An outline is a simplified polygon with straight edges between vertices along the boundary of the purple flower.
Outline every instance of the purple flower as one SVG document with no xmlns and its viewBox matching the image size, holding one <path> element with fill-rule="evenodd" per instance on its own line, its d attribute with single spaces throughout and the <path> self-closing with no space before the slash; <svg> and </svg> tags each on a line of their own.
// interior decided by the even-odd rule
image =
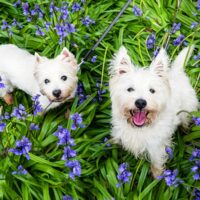
<svg viewBox="0 0 200 200">
<path fill-rule="evenodd" d="M 76 31 L 75 26 L 72 24 L 68 23 L 65 25 L 65 29 L 70 33 L 72 33 Z"/>
<path fill-rule="evenodd" d="M 23 3 L 22 5 L 23 13 L 26 17 L 27 16 L 30 14 L 29 8 L 29 4 L 28 3 Z"/>
<path fill-rule="evenodd" d="M 72 12 L 75 12 L 81 10 L 82 8 L 79 3 L 73 3 L 72 6 Z"/>
<path fill-rule="evenodd" d="M 68 160 L 69 158 L 76 157 L 76 151 L 71 149 L 70 147 L 64 147 L 64 153 L 61 159 L 62 160 Z"/>
<path fill-rule="evenodd" d="M 36 25 L 36 33 L 35 34 L 39 36 L 45 36 L 45 34 L 43 30 L 41 29 L 43 28 L 41 28 Z"/>
<path fill-rule="evenodd" d="M 39 130 L 39 126 L 37 124 L 31 123 L 29 129 L 32 131 L 38 131 Z"/>
<path fill-rule="evenodd" d="M 87 27 L 91 26 L 90 25 L 90 24 L 94 24 L 96 22 L 94 21 L 88 16 L 87 16 L 83 19 L 82 20 L 82 24 L 86 26 Z"/>
<path fill-rule="evenodd" d="M 106 136 L 104 139 L 104 143 L 105 143 L 109 140 L 108 139 Z M 112 145 L 109 143 L 107 143 L 106 146 L 109 147 Z"/>
<path fill-rule="evenodd" d="M 22 165 L 19 165 L 17 171 L 13 171 L 12 174 L 15 175 L 15 174 L 20 175 L 25 175 L 29 172 L 27 170 L 22 167 Z"/>
<path fill-rule="evenodd" d="M 92 57 L 91 62 L 94 63 L 95 63 L 97 59 L 97 55 L 96 55 Z"/>
<path fill-rule="evenodd" d="M 19 104 L 19 107 L 14 107 L 14 111 L 11 113 L 11 117 L 17 117 L 15 118 L 19 119 L 25 120 L 25 118 L 27 115 L 25 108 L 22 104 Z"/>
<path fill-rule="evenodd" d="M 172 171 L 168 169 L 169 170 L 165 170 L 163 174 L 163 175 L 157 177 L 157 179 L 162 180 L 160 179 L 164 179 L 167 185 L 168 186 L 172 186 L 177 187 L 180 183 L 184 183 L 183 182 L 181 179 L 177 178 L 178 172 L 178 170 L 174 170 Z"/>
<path fill-rule="evenodd" d="M 195 187 L 193 194 L 195 196 L 195 200 L 200 200 L 200 190 L 196 188 Z"/>
<path fill-rule="evenodd" d="M 49 9 L 50 15 L 51 16 L 52 16 L 54 11 L 58 11 L 60 9 L 58 7 L 54 6 L 54 2 L 51 2 L 50 5 Z"/>
<path fill-rule="evenodd" d="M 4 83 L 0 82 L 0 89 L 5 88 L 5 87 Z"/>
<path fill-rule="evenodd" d="M 8 112 L 5 112 L 3 118 L 6 120 L 10 119 L 10 116 Z"/>
<path fill-rule="evenodd" d="M 67 195 L 63 196 L 63 199 L 61 200 L 73 200 L 73 198 L 71 197 L 72 196 Z"/>
<path fill-rule="evenodd" d="M 31 150 L 32 144 L 29 140 L 29 139 L 24 136 L 23 136 L 21 140 L 16 141 L 16 148 L 13 148 L 9 150 L 11 152 L 15 154 L 16 155 L 26 155 L 27 160 L 30 160 L 29 151 Z"/>
<path fill-rule="evenodd" d="M 194 55 L 194 60 L 199 60 L 200 58 L 200 53 L 197 54 L 199 55 Z M 197 119 L 198 119 L 198 118 L 197 117 Z M 194 121 L 195 121 L 195 120 L 194 119 Z"/>
<path fill-rule="evenodd" d="M 82 128 L 85 126 L 81 123 L 83 122 L 81 115 L 82 114 L 76 113 L 70 117 L 73 122 L 71 129 L 74 130 L 75 130 L 79 127 Z"/>
<path fill-rule="evenodd" d="M 200 118 L 196 117 L 193 116 L 192 119 L 195 123 L 195 125 L 200 126 Z"/>
<path fill-rule="evenodd" d="M 32 97 L 33 105 L 34 112 L 33 110 L 34 114 L 34 116 L 37 116 L 39 112 L 40 114 L 43 110 L 41 105 L 39 101 L 39 99 L 40 95 L 35 95 L 37 96 Z"/>
<path fill-rule="evenodd" d="M 200 149 L 195 148 L 192 152 L 192 154 L 190 158 L 190 161 L 194 161 L 197 157 L 198 160 L 200 157 Z"/>
<path fill-rule="evenodd" d="M 153 53 L 155 59 L 156 55 L 157 56 L 160 50 L 160 49 L 159 45 Z"/>
<path fill-rule="evenodd" d="M 200 0 L 197 1 L 197 6 L 196 6 L 199 12 L 200 10 Z"/>
<path fill-rule="evenodd" d="M 58 146 L 63 145 L 67 145 L 74 146 L 74 140 L 71 138 L 70 133 L 69 131 L 61 126 L 58 126 L 58 128 L 56 132 L 53 134 L 58 137 L 59 140 L 58 145 Z"/>
<path fill-rule="evenodd" d="M 143 12 L 139 7 L 135 6 L 133 6 L 133 12 L 135 16 L 142 16 Z"/>
<path fill-rule="evenodd" d="M 156 38 L 155 34 L 152 34 L 148 36 L 146 43 L 148 49 L 152 49 L 154 46 Z"/>
<path fill-rule="evenodd" d="M 129 178 L 131 175 L 132 177 L 132 173 L 127 171 L 128 165 L 128 163 L 122 163 L 119 167 L 118 169 L 119 173 L 118 172 L 117 178 L 119 181 L 119 182 L 116 186 L 116 187 L 120 187 L 122 184 L 130 181 Z"/>
<path fill-rule="evenodd" d="M 181 42 L 182 43 L 185 37 L 182 33 L 181 35 L 174 40 L 173 43 L 174 46 L 178 46 Z"/>
<path fill-rule="evenodd" d="M 191 26 L 189 27 L 192 29 L 196 28 L 198 25 L 198 23 L 196 22 L 192 22 Z"/>
<path fill-rule="evenodd" d="M 49 31 L 50 25 L 51 27 L 51 22 L 45 22 L 44 24 L 46 31 Z"/>
<path fill-rule="evenodd" d="M 6 128 L 6 123 L 2 122 L 0 122 L 0 132 L 4 132 L 5 126 Z"/>
<path fill-rule="evenodd" d="M 61 14 L 60 18 L 63 20 L 66 20 L 69 16 L 68 6 L 62 6 L 60 10 Z"/>
<path fill-rule="evenodd" d="M 6 21 L 4 20 L 2 20 L 2 24 L 1 28 L 3 31 L 7 29 L 8 27 L 8 25 Z"/>
<path fill-rule="evenodd" d="M 20 23 L 19 24 L 15 18 L 14 17 L 12 24 L 12 26 L 19 27 L 21 30 L 23 27 Z"/>
<path fill-rule="evenodd" d="M 177 23 L 173 23 L 172 30 L 171 28 L 171 33 L 175 33 L 176 31 L 180 30 L 181 24 L 181 22 Z"/>
<path fill-rule="evenodd" d="M 85 96 L 84 91 L 83 84 L 81 83 L 79 83 L 77 89 L 77 93 L 76 91 L 78 98 L 79 96 L 79 104 L 78 102 L 79 105 L 83 103 L 86 99 L 86 94 Z"/>
<path fill-rule="evenodd" d="M 15 7 L 17 7 L 21 5 L 21 1 L 19 0 L 12 5 Z"/>
<path fill-rule="evenodd" d="M 173 157 L 173 151 L 170 147 L 166 147 L 165 149 L 167 154 L 168 154 L 169 159 L 172 159 Z"/>
<path fill-rule="evenodd" d="M 69 174 L 70 178 L 74 180 L 75 179 L 75 175 L 76 176 L 80 177 L 81 173 L 81 166 L 79 161 L 75 160 L 71 161 L 69 159 L 65 164 L 65 166 L 70 168 L 71 170 Z"/>
<path fill-rule="evenodd" d="M 39 18 L 42 19 L 43 19 L 44 14 L 42 10 L 41 10 L 39 5 L 37 4 L 35 4 L 35 6 L 33 10 L 31 10 L 31 16 L 39 15 Z"/>
</svg>

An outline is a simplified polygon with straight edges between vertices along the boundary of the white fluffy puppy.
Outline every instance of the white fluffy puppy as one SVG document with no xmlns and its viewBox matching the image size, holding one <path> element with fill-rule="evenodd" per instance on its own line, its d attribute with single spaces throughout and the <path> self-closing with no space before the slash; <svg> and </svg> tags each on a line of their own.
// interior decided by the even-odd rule
<svg viewBox="0 0 200 200">
<path fill-rule="evenodd" d="M 111 63 L 110 70 L 110 87 L 112 106 L 112 136 L 116 142 L 121 143 L 123 147 L 131 152 L 137 157 L 141 155 L 147 155 L 151 162 L 151 169 L 154 177 L 160 175 L 163 171 L 167 156 L 165 150 L 166 146 L 171 146 L 172 135 L 179 124 L 187 125 L 189 121 L 187 114 L 183 112 L 179 113 L 179 112 L 184 110 L 189 112 L 194 111 L 198 108 L 198 101 L 194 90 L 191 86 L 189 80 L 184 71 L 184 65 L 191 54 L 192 50 L 192 47 L 183 49 L 174 62 L 170 63 L 167 55 L 164 49 L 161 49 L 158 55 L 152 63 L 149 68 L 140 68 L 133 65 L 125 47 L 122 46 L 116 54 Z"/>
<path fill-rule="evenodd" d="M 39 101 L 43 109 L 48 109 L 53 108 L 70 99 L 74 97 L 76 91 L 78 78 L 77 77 L 77 64 L 76 60 L 71 52 L 65 47 L 60 54 L 53 59 L 49 59 L 45 57 L 41 57 L 36 53 L 33 55 L 26 51 L 21 49 L 14 45 L 10 44 L 6 45 L 0 45 L 0 76 L 1 80 L 5 86 L 4 88 L 0 88 L 0 97 L 4 98 L 7 103 L 12 103 L 12 98 L 11 93 L 14 88 L 18 88 L 22 90 L 28 94 L 32 96 L 40 95 Z"/>
</svg>

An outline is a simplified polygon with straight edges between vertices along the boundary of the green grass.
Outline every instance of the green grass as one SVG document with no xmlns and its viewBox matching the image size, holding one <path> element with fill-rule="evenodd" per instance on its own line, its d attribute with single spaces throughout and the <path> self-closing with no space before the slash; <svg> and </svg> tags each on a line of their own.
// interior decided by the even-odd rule
<svg viewBox="0 0 200 200">
<path fill-rule="evenodd" d="M 174 136 L 174 158 L 167 162 L 167 169 L 179 169 L 179 177 L 185 182 L 177 187 L 168 187 L 164 181 L 154 180 L 150 174 L 149 163 L 144 160 L 136 160 L 133 155 L 123 150 L 121 146 L 113 144 L 109 147 L 103 142 L 105 137 L 110 138 L 111 123 L 110 101 L 108 87 L 105 83 L 109 82 L 108 69 L 110 60 L 122 43 L 127 47 L 130 56 L 135 64 L 148 67 L 153 58 L 153 52 L 157 47 L 165 44 L 173 22 L 181 22 L 181 29 L 170 37 L 168 52 L 172 58 L 179 52 L 183 45 L 173 46 L 173 40 L 182 33 L 186 36 L 185 41 L 189 44 L 195 44 L 196 49 L 193 55 L 197 55 L 200 50 L 200 25 L 196 29 L 190 30 L 191 22 L 200 22 L 200 11 L 196 10 L 197 1 L 182 0 L 180 8 L 177 13 L 177 1 L 154 0 L 142 1 L 137 0 L 132 2 L 126 11 L 97 48 L 93 55 L 97 55 L 97 62 L 93 63 L 89 61 L 82 65 L 79 75 L 79 80 L 83 85 L 85 94 L 91 96 L 82 104 L 78 106 L 78 97 L 72 102 L 50 111 L 46 115 L 33 118 L 32 114 L 24 121 L 13 119 L 7 122 L 7 126 L 4 132 L 0 134 L 0 199 L 21 199 L 25 200 L 40 199 L 62 199 L 62 195 L 69 195 L 76 199 L 89 199 L 108 200 L 114 199 L 138 200 L 170 200 L 185 200 L 194 199 L 193 192 L 195 187 L 200 189 L 200 181 L 193 181 L 191 169 L 192 165 L 189 159 L 194 148 L 200 148 L 200 127 L 193 125 L 186 131 L 179 129 Z M 59 45 L 59 39 L 52 25 L 46 36 L 35 36 L 36 24 L 40 27 L 44 26 L 44 21 L 50 21 L 55 25 L 58 20 L 58 16 L 49 17 L 49 7 L 50 1 L 32 0 L 28 1 L 33 8 L 36 1 L 45 13 L 43 21 L 35 17 L 29 24 L 23 14 L 21 7 L 15 8 L 12 1 L 0 0 L 0 21 L 6 20 L 10 25 L 14 17 L 23 25 L 23 29 L 13 28 L 13 35 L 9 36 L 7 31 L 0 30 L 0 44 L 12 43 L 33 53 L 37 52 L 42 56 L 53 57 L 58 54 L 64 46 L 68 47 L 76 56 L 79 62 L 97 41 L 127 1 L 123 0 L 106 1 L 108 0 L 95 1 L 87 0 L 82 10 L 71 15 L 70 22 L 74 24 L 77 30 L 74 34 L 69 34 L 63 43 Z M 70 129 L 72 122 L 63 116 L 69 107 L 71 114 L 78 112 L 82 114 L 85 127 L 71 132 L 72 136 L 76 142 L 77 159 L 81 162 L 82 171 L 81 176 L 72 181 L 69 177 L 69 171 L 61 160 L 63 147 L 57 147 L 57 139 L 53 134 L 59 125 Z M 15 141 L 20 139 L 23 135 L 27 136 L 33 144 L 29 161 L 23 156 L 18 156 L 8 153 L 8 149 L 14 147 Z M 191 58 L 186 70 L 197 93 L 199 95 L 200 60 L 195 60 Z M 8 107 L 1 99 L 1 103 L 4 107 L 4 111 L 10 112 L 21 102 L 31 114 L 31 98 L 21 91 L 17 90 L 14 93 L 14 105 Z M 124 162 L 129 163 L 132 176 L 129 182 L 116 189 L 118 166 Z M 156 43 L 154 49 L 148 50 L 145 45 L 148 35 L 156 33 Z M 106 89 L 107 93 L 102 95 L 103 101 L 99 102 L 93 100 L 97 95 L 96 81 L 100 81 L 101 89 Z M 28 171 L 28 175 L 11 175 L 12 171 L 15 171 L 20 163 Z M 86 27 L 82 25 L 81 18 L 88 15 L 94 20 L 95 24 Z M 139 6 L 143 11 L 143 15 L 139 17 L 134 16 L 132 9 L 133 4 Z M 32 121 L 40 125 L 40 131 L 29 131 L 29 125 Z M 61 5 L 61 0 L 57 0 L 57 5 Z M 87 40 L 84 35 L 89 36 Z M 74 1 L 70 1 L 70 6 Z M 197 13 L 196 17 L 192 13 Z M 196 115 L 200 116 L 197 111 Z"/>
</svg>

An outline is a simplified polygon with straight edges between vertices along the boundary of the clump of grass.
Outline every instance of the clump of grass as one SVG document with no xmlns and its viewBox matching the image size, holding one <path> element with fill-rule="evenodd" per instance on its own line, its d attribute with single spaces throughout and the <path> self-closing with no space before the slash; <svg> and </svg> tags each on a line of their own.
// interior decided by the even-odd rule
<svg viewBox="0 0 200 200">
<path fill-rule="evenodd" d="M 167 170 L 160 180 L 154 180 L 149 172 L 149 162 L 142 160 L 137 160 L 130 154 L 122 150 L 120 146 L 110 143 L 110 121 L 111 117 L 110 110 L 110 101 L 108 89 L 108 72 L 109 60 L 117 49 L 123 44 L 127 47 L 134 63 L 144 66 L 148 65 L 157 53 L 160 47 L 168 42 L 168 53 L 173 57 L 184 46 L 195 44 L 194 56 L 189 63 L 186 70 L 194 87 L 199 96 L 199 62 L 200 39 L 199 34 L 200 6 L 199 2 L 182 0 L 180 6 L 177 5 L 179 1 L 136 1 L 132 3 L 86 63 L 81 66 L 77 96 L 74 101 L 49 112 L 43 116 L 35 116 L 30 97 L 21 91 L 15 91 L 14 106 L 7 106 L 2 100 L 0 103 L 5 107 L 0 122 L 0 198 L 9 199 L 121 199 L 198 199 L 200 191 L 199 172 L 199 155 L 200 143 L 199 112 L 192 113 L 194 122 L 186 133 L 180 129 L 175 133 L 174 140 L 173 157 L 170 149 L 170 158 L 166 166 Z M 126 2 L 125 0 L 115 1 L 93 1 L 89 0 L 69 1 L 37 1 L 37 5 L 34 1 L 15 1 L 9 2 L 2 0 L 0 4 L 0 19 L 1 23 L 0 38 L 0 43 L 13 43 L 32 52 L 37 52 L 48 57 L 53 57 L 58 54 L 63 47 L 67 46 L 76 56 L 79 61 L 94 44 Z M 119 170 L 122 163 L 129 164 L 128 172 Z M 71 117 L 66 119 L 63 115 L 69 107 Z M 20 115 L 15 114 L 16 108 L 20 110 Z M 128 180 L 126 176 L 120 177 L 124 174 L 128 175 Z M 124 183 L 119 185 L 119 180 Z"/>
</svg>

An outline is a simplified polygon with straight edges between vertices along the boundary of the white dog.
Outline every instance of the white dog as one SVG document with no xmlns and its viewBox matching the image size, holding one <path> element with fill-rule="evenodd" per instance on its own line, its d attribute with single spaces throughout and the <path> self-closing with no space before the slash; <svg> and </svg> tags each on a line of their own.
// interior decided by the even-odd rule
<svg viewBox="0 0 200 200">
<path fill-rule="evenodd" d="M 158 55 L 152 63 L 149 68 L 140 68 L 133 65 L 125 47 L 122 46 L 116 54 L 111 63 L 110 70 L 111 77 L 110 80 L 110 87 L 112 106 L 112 123 L 113 127 L 112 132 L 112 136 L 116 142 L 121 143 L 123 147 L 131 152 L 137 157 L 141 155 L 147 155 L 151 162 L 151 169 L 154 177 L 160 175 L 163 171 L 167 157 L 165 149 L 167 146 L 171 146 L 172 135 L 179 124 L 187 126 L 189 121 L 187 114 L 184 112 L 179 113 L 179 111 L 195 111 L 198 107 L 198 101 L 194 90 L 191 86 L 188 78 L 185 73 L 183 68 L 185 63 L 193 51 L 186 47 L 177 57 L 174 62 L 170 63 L 167 55 L 164 49 L 161 49 Z"/>
<path fill-rule="evenodd" d="M 5 86 L 4 88 L 0 88 L 0 95 L 8 104 L 12 103 L 12 97 L 11 93 L 14 88 L 18 88 L 22 90 L 33 97 L 40 94 L 39 101 L 43 109 L 47 109 L 53 108 L 58 106 L 62 103 L 74 97 L 76 91 L 77 85 L 77 69 L 78 71 L 77 63 L 75 59 L 73 54 L 66 48 L 63 49 L 61 53 L 57 57 L 53 59 L 49 59 L 45 57 L 41 57 L 36 53 L 33 55 L 26 51 L 21 49 L 14 45 L 10 44 L 6 45 L 0 45 L 0 76 L 1 80 Z"/>
</svg>

